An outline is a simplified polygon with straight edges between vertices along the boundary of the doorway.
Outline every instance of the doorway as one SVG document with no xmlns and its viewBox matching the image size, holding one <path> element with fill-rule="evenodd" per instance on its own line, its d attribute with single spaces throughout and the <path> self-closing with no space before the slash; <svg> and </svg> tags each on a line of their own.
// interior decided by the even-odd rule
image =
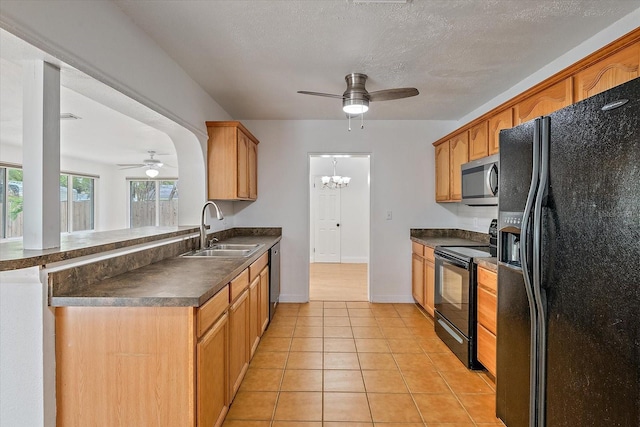
<svg viewBox="0 0 640 427">
<path fill-rule="evenodd" d="M 369 249 L 370 197 L 370 154 L 347 154 L 327 153 L 309 155 L 310 217 L 310 231 L 309 299 L 317 301 L 369 301 Z M 351 180 L 346 184 L 336 185 L 332 182 L 338 177 L 347 177 Z"/>
</svg>

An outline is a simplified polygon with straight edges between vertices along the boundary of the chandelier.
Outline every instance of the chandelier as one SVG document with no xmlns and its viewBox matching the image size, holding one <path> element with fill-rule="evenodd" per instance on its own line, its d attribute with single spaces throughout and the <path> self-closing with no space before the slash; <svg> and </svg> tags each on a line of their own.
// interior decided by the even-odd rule
<svg viewBox="0 0 640 427">
<path fill-rule="evenodd" d="M 336 158 L 333 158 L 333 176 L 322 176 L 321 180 L 324 188 L 334 189 L 339 188 L 347 187 L 351 179 L 350 177 L 337 176 L 336 171 L 336 166 L 337 162 Z"/>
</svg>

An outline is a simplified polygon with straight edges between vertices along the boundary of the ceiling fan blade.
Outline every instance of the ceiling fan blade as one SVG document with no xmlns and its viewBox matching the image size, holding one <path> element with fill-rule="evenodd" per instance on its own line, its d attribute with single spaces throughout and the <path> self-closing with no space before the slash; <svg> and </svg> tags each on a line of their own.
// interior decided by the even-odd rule
<svg viewBox="0 0 640 427">
<path fill-rule="evenodd" d="M 297 93 L 309 95 L 320 96 L 334 98 L 343 99 L 344 97 L 343 95 L 339 95 L 323 93 L 314 92 L 306 91 L 298 91 Z"/>
<path fill-rule="evenodd" d="M 415 88 L 397 88 L 393 89 L 390 89 L 372 92 L 369 93 L 369 101 L 383 101 L 392 100 L 410 97 L 418 95 L 419 91 Z"/>
<path fill-rule="evenodd" d="M 144 167 L 147 165 L 141 164 L 118 164 L 120 170 L 137 168 Z"/>
</svg>

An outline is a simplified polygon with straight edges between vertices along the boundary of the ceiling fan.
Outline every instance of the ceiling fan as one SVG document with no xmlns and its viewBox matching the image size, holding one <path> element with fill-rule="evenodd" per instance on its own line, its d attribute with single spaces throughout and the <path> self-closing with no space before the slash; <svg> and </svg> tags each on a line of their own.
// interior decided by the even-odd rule
<svg viewBox="0 0 640 427">
<path fill-rule="evenodd" d="M 145 174 L 151 178 L 156 177 L 159 173 L 159 169 L 166 164 L 159 159 L 155 159 L 154 156 L 157 155 L 156 151 L 148 150 L 149 158 L 142 161 L 142 163 L 134 164 L 117 164 L 121 170 L 125 169 L 142 168 L 142 167 L 146 168 Z M 174 166 L 166 165 L 166 166 L 170 167 Z"/>
<path fill-rule="evenodd" d="M 297 91 L 301 94 L 328 97 L 342 99 L 343 110 L 350 119 L 353 116 L 362 115 L 369 110 L 369 102 L 393 100 L 415 96 L 419 94 L 418 88 L 399 88 L 389 89 L 372 92 L 368 92 L 365 87 L 366 80 L 368 76 L 361 73 L 352 73 L 345 76 L 345 80 L 347 84 L 347 88 L 342 95 L 305 91 Z"/>
</svg>

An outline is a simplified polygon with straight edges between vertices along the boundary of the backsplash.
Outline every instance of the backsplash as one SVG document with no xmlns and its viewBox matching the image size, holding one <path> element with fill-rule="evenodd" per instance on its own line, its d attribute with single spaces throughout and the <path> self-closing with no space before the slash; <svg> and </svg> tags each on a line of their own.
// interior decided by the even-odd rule
<svg viewBox="0 0 640 427">
<path fill-rule="evenodd" d="M 473 231 L 484 233 L 488 233 L 491 220 L 498 217 L 498 206 L 468 206 L 463 204 L 459 204 L 457 213 L 458 219 L 458 228 Z"/>
</svg>

